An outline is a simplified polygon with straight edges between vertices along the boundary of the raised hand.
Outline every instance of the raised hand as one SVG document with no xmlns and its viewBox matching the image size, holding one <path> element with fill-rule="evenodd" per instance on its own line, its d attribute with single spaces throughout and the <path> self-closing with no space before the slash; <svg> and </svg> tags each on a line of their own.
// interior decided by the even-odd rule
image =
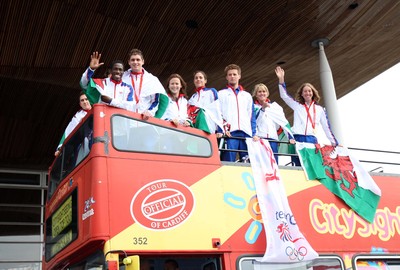
<svg viewBox="0 0 400 270">
<path fill-rule="evenodd" d="M 100 62 L 101 54 L 97 52 L 93 52 L 91 56 L 90 65 L 89 65 L 92 70 L 95 70 L 104 64 L 104 62 Z"/>
<path fill-rule="evenodd" d="M 269 103 L 266 101 L 264 101 L 262 105 L 262 109 L 265 110 L 265 108 L 269 108 L 270 107 L 270 103 Z"/>
<path fill-rule="evenodd" d="M 285 71 L 279 66 L 278 65 L 275 69 L 275 72 L 279 80 L 279 83 L 284 83 L 284 81 Z"/>
</svg>

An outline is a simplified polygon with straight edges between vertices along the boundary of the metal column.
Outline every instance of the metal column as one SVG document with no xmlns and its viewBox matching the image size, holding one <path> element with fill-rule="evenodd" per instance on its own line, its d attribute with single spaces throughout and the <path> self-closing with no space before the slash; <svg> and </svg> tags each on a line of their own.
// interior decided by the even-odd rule
<svg viewBox="0 0 400 270">
<path fill-rule="evenodd" d="M 344 140 L 341 129 L 340 118 L 337 99 L 336 94 L 332 73 L 324 50 L 324 46 L 328 43 L 328 39 L 319 39 L 321 40 L 314 41 L 312 45 L 315 47 L 318 46 L 319 50 L 320 74 L 320 78 L 322 91 L 324 99 L 324 103 L 329 119 L 332 130 L 340 145 L 344 145 Z"/>
</svg>

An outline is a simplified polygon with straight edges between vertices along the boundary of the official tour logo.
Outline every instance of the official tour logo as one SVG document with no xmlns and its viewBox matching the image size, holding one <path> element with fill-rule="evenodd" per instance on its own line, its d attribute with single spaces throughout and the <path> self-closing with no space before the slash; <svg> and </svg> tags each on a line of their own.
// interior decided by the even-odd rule
<svg viewBox="0 0 400 270">
<path fill-rule="evenodd" d="M 170 179 L 164 179 L 151 182 L 140 189 L 133 197 L 130 206 L 132 218 L 141 225 L 147 228 L 155 230 L 165 230 L 173 228 L 180 225 L 188 219 L 194 208 L 194 197 L 188 186 L 178 181 Z"/>
</svg>

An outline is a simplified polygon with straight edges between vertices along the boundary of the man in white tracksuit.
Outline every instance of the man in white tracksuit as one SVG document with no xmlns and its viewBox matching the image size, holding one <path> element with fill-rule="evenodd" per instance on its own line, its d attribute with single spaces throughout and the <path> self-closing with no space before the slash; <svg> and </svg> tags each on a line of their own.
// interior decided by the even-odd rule
<svg viewBox="0 0 400 270">
<path fill-rule="evenodd" d="M 143 53 L 137 49 L 132 49 L 129 53 L 129 57 L 128 62 L 130 66 L 129 70 L 125 71 L 122 77 L 123 82 L 132 85 L 134 92 L 134 99 L 136 102 L 136 106 L 135 111 L 143 115 L 143 117 L 146 121 L 149 117 L 156 117 L 161 118 L 165 111 L 168 105 L 168 98 L 164 88 L 157 77 L 148 72 L 143 68 L 144 62 Z"/>
<path fill-rule="evenodd" d="M 131 111 L 133 111 L 136 103 L 133 98 L 134 94 L 134 91 L 131 85 L 123 82 L 122 79 L 122 75 L 124 71 L 124 66 L 123 61 L 117 60 L 112 63 L 110 68 L 111 76 L 106 78 L 92 78 L 96 69 L 105 63 L 100 63 L 101 54 L 94 52 L 91 56 L 91 60 L 89 66 L 82 75 L 80 82 L 81 87 L 85 93 L 91 105 L 97 103 L 101 103 Z"/>
<path fill-rule="evenodd" d="M 239 83 L 241 76 L 241 70 L 239 66 L 234 64 L 230 64 L 225 68 L 226 78 L 228 82 L 226 88 L 219 90 L 218 95 L 223 119 L 230 125 L 230 129 L 225 132 L 226 137 L 227 149 L 239 150 L 239 156 L 241 161 L 247 154 L 247 146 L 244 137 L 253 137 L 254 140 L 259 140 L 259 138 L 256 134 L 256 122 L 254 110 L 254 106 L 252 97 Z M 238 151 L 224 151 L 222 154 L 222 161 L 236 161 L 236 156 Z M 222 137 L 223 130 L 218 127 L 217 137 Z M 231 138 L 233 137 L 240 137 L 244 139 Z"/>
</svg>

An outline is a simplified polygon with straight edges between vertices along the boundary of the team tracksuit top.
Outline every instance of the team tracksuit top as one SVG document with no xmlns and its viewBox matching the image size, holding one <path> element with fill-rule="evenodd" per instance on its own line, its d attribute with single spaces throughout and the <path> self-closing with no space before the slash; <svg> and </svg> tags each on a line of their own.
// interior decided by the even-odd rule
<svg viewBox="0 0 400 270">
<path fill-rule="evenodd" d="M 187 100 L 183 94 L 180 94 L 176 102 L 169 95 L 169 103 L 167 108 L 163 116 L 162 115 L 162 119 L 167 120 L 169 121 L 174 119 L 178 119 L 179 123 L 182 124 L 186 121 L 188 121 L 188 117 L 187 108 L 188 101 Z"/>
<path fill-rule="evenodd" d="M 87 114 L 88 111 L 86 110 L 81 109 L 75 114 L 66 128 L 62 137 L 57 148 L 58 151 L 61 147 L 63 143 L 73 131 L 79 124 L 82 120 Z"/>
<path fill-rule="evenodd" d="M 315 130 L 322 126 L 326 136 L 332 144 L 337 145 L 338 143 L 335 137 L 332 132 L 327 116 L 326 112 L 322 106 L 318 105 L 313 102 L 309 109 L 309 115 L 306 109 L 305 104 L 302 104 L 295 100 L 287 93 L 286 84 L 279 84 L 279 88 L 280 96 L 285 102 L 294 112 L 294 118 L 293 125 L 292 129 L 294 134 L 313 136 L 318 139 L 316 135 L 313 130 L 312 124 L 309 118 L 311 117 L 312 120 L 315 124 Z"/>
<path fill-rule="evenodd" d="M 222 89 L 218 92 L 218 97 L 223 118 L 226 122 L 230 124 L 230 132 L 240 130 L 244 132 L 251 137 L 256 136 L 256 122 L 254 110 L 254 106 L 252 96 L 239 85 L 238 88 L 234 89 L 230 86 L 228 84 L 226 88 Z M 217 131 L 222 133 L 222 131 L 219 127 Z"/>
<path fill-rule="evenodd" d="M 195 89 L 195 92 L 188 101 L 189 110 L 191 109 L 190 106 L 198 107 L 203 109 L 206 117 L 207 124 L 211 133 L 215 133 L 217 126 L 223 126 L 222 116 L 218 99 L 218 91 L 214 88 L 200 87 Z"/>
<path fill-rule="evenodd" d="M 160 82 L 155 76 L 143 69 L 141 73 L 135 73 L 130 69 L 123 73 L 122 81 L 132 86 L 134 90 L 134 98 L 133 98 L 136 102 L 136 106 L 135 111 L 139 113 L 144 113 L 147 109 L 154 117 L 158 109 L 160 97 L 160 93 L 166 95 L 165 89 Z"/>
<path fill-rule="evenodd" d="M 206 108 L 210 103 L 211 105 L 214 101 L 218 100 L 218 94 L 215 88 L 205 88 L 199 87 L 201 88 L 197 88 L 195 92 L 191 97 L 188 102 L 188 104 L 194 106 L 202 108 Z"/>
<path fill-rule="evenodd" d="M 131 85 L 124 82 L 122 80 L 118 82 L 110 78 L 96 79 L 92 79 L 94 72 L 89 66 L 82 75 L 81 79 L 80 84 L 86 95 L 89 101 L 92 105 L 96 103 L 105 103 L 101 101 L 101 95 L 105 95 L 113 99 L 109 105 L 116 107 L 132 111 L 134 111 L 135 106 L 136 102 L 133 98 L 134 94 L 134 91 Z"/>
<path fill-rule="evenodd" d="M 262 105 L 256 101 L 254 105 L 256 117 L 257 131 L 257 136 L 263 138 L 267 138 L 277 140 L 279 140 L 278 131 L 281 126 L 287 138 L 292 139 L 291 134 L 286 131 L 286 127 L 289 123 L 284 114 L 283 109 L 280 105 L 275 102 L 267 102 L 271 105 L 263 110 L 262 109 Z M 277 116 L 280 117 L 280 124 L 274 120 Z M 273 117 L 275 114 L 275 118 Z"/>
</svg>

